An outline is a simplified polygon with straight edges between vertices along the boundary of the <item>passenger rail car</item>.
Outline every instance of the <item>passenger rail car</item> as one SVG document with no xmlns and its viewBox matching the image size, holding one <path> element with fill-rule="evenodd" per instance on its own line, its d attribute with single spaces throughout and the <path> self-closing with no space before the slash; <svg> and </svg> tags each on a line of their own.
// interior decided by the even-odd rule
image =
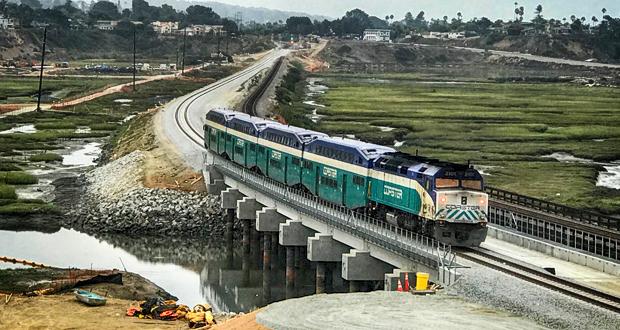
<svg viewBox="0 0 620 330">
<path fill-rule="evenodd" d="M 358 211 L 368 213 L 400 227 L 427 234 L 439 241 L 456 246 L 479 246 L 486 236 L 487 229 L 488 197 L 484 190 L 483 179 L 479 172 L 468 165 L 456 164 L 398 152 L 391 148 L 351 139 L 330 137 L 322 133 L 286 125 L 228 110 L 214 109 L 207 114 L 205 127 L 205 148 L 238 164 L 289 186 L 305 190 L 327 201 Z"/>
</svg>

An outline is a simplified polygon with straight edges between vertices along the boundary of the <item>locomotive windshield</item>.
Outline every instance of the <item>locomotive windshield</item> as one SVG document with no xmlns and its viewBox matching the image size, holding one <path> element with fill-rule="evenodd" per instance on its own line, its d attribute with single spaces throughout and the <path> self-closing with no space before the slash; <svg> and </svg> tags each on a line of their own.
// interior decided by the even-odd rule
<svg viewBox="0 0 620 330">
<path fill-rule="evenodd" d="M 438 189 L 453 188 L 458 188 L 459 186 L 459 181 L 458 179 L 454 179 L 438 178 L 435 183 L 435 187 Z"/>
</svg>

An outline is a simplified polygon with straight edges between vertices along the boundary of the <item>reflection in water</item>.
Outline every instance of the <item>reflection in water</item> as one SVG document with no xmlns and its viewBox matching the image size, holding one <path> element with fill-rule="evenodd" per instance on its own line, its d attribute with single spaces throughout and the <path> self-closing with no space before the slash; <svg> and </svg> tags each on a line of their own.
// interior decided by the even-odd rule
<svg viewBox="0 0 620 330">
<path fill-rule="evenodd" d="M 92 236 L 72 230 L 62 229 L 56 233 L 48 234 L 30 231 L 26 232 L 0 231 L 0 255 L 26 259 L 53 266 L 104 269 L 116 268 L 138 273 L 152 281 L 180 299 L 181 303 L 192 305 L 205 302 L 210 303 L 217 312 L 232 312 L 247 311 L 261 305 L 261 273 L 257 268 L 253 268 L 250 285 L 241 287 L 241 265 L 239 244 L 235 244 L 235 251 L 227 251 L 221 239 L 203 240 L 180 238 L 146 237 L 136 238 L 109 234 Z M 233 252 L 233 269 L 226 268 L 229 252 Z M 0 268 L 14 267 L 12 265 L 0 264 Z"/>
</svg>

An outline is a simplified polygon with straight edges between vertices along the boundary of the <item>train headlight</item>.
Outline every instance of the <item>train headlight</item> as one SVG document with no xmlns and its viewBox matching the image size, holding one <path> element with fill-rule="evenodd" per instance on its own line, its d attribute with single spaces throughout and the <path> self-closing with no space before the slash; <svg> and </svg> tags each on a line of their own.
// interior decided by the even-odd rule
<svg viewBox="0 0 620 330">
<path fill-rule="evenodd" d="M 445 196 L 441 196 L 440 199 L 440 203 L 442 204 L 446 204 L 447 200 Z"/>
<path fill-rule="evenodd" d="M 486 201 L 484 198 L 481 198 L 479 201 L 480 204 L 483 205 L 487 202 Z"/>
</svg>

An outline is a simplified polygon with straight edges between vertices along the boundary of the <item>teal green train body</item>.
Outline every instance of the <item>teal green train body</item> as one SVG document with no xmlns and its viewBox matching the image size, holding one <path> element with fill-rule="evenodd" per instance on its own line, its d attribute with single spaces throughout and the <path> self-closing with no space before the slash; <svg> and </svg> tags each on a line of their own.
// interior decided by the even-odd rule
<svg viewBox="0 0 620 330">
<path fill-rule="evenodd" d="M 207 115 L 205 130 L 205 147 L 212 152 L 288 186 L 298 188 L 317 196 L 326 201 L 375 216 L 397 226 L 427 234 L 442 242 L 458 246 L 477 246 L 485 239 L 488 208 L 488 196 L 484 193 L 481 175 L 470 166 L 443 162 L 427 158 L 400 153 L 390 148 L 349 139 L 333 138 L 321 133 L 276 123 L 229 110 L 211 110 Z"/>
</svg>

